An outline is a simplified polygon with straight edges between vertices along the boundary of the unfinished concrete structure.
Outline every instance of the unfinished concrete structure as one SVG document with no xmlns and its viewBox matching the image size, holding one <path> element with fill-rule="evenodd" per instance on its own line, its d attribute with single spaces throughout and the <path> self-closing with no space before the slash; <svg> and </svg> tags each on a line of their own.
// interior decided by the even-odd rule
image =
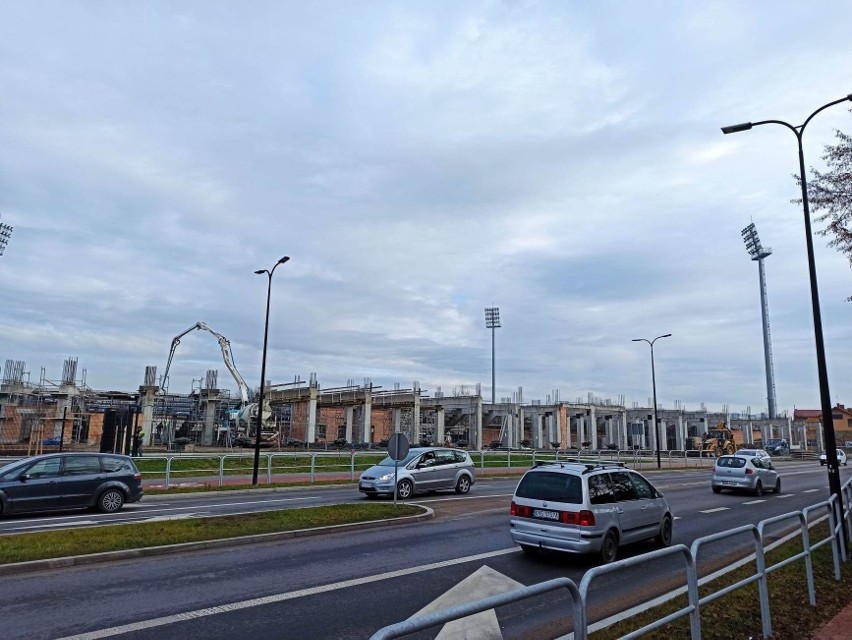
<svg viewBox="0 0 852 640">
<path fill-rule="evenodd" d="M 364 446 L 379 445 L 397 431 L 406 434 L 412 443 L 450 443 L 474 449 L 497 447 L 548 449 L 657 449 L 652 409 L 589 396 L 564 403 L 555 389 L 544 401 L 525 402 L 522 388 L 495 403 L 484 401 L 480 385 L 458 387 L 446 394 L 440 387 L 430 394 L 417 383 L 386 389 L 366 378 L 363 383 L 323 389 L 314 373 L 308 380 L 269 385 L 265 392 L 271 405 L 278 447 L 294 442 L 321 447 L 337 441 Z M 147 367 L 143 384 L 135 391 L 96 391 L 85 385 L 85 370 L 81 379 L 76 381 L 77 361 L 68 359 L 59 382 L 50 381 L 42 370 L 38 383 L 31 383 L 24 363 L 7 360 L 0 386 L 0 450 L 20 450 L 30 443 L 61 436 L 66 446 L 84 448 L 102 445 L 106 416 L 112 416 L 113 450 L 121 450 L 132 427 L 141 426 L 145 432 L 145 446 L 170 444 L 180 437 L 205 446 L 226 446 L 241 400 L 218 388 L 216 371 L 212 370 L 194 382 L 190 394 L 162 393 L 156 381 L 156 367 Z M 795 448 L 809 449 L 808 443 L 823 442 L 818 423 L 794 422 L 790 416 L 770 418 L 708 411 L 703 405 L 696 410 L 657 408 L 662 450 L 685 450 L 697 448 L 701 436 L 722 421 L 742 435 L 742 444 L 755 444 L 773 437 L 786 437 Z"/>
</svg>

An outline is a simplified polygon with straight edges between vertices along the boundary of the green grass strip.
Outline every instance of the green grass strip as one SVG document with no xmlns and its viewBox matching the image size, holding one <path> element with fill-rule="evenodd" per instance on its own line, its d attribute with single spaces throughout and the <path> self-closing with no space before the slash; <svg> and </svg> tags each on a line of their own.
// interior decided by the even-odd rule
<svg viewBox="0 0 852 640">
<path fill-rule="evenodd" d="M 310 528 L 396 518 L 421 514 L 423 509 L 412 505 L 371 503 L 367 504 L 350 504 L 291 509 L 238 515 L 140 523 L 129 525 L 117 525 L 0 536 L 0 564 L 10 563 L 182 543 L 204 541 L 249 535 L 291 531 Z"/>
</svg>

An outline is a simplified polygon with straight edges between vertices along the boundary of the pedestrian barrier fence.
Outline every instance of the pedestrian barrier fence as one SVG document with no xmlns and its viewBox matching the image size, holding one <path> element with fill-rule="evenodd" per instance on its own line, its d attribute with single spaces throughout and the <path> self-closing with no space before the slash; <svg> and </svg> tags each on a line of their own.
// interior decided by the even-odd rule
<svg viewBox="0 0 852 640">
<path fill-rule="evenodd" d="M 613 574 L 669 556 L 682 556 L 685 565 L 688 605 L 622 637 L 629 639 L 638 638 L 683 616 L 690 616 L 690 640 L 701 640 L 700 607 L 754 582 L 758 583 L 759 602 L 763 637 L 771 637 L 772 627 L 767 575 L 795 561 L 804 560 L 809 602 L 816 607 L 812 558 L 813 551 L 827 544 L 832 546 L 835 579 L 840 581 L 840 558 L 847 562 L 845 545 L 839 543 L 852 533 L 852 511 L 849 506 L 852 495 L 852 478 L 842 486 L 840 503 L 834 494 L 829 500 L 812 505 L 801 511 L 787 513 L 764 520 L 755 525 L 746 525 L 696 539 L 688 549 L 685 545 L 675 545 L 593 568 L 585 573 L 578 588 L 569 578 L 560 578 L 414 618 L 381 628 L 369 640 L 389 640 L 541 594 L 564 587 L 571 593 L 573 604 L 573 640 L 586 640 L 589 632 L 587 616 L 590 584 L 599 576 Z M 754 547 L 755 573 L 737 582 L 699 598 L 699 584 L 706 581 L 698 579 L 697 564 L 700 547 L 713 542 L 748 534 L 752 536 Z M 765 528 L 790 520 L 798 520 L 803 551 L 767 567 L 765 551 L 780 543 L 766 544 Z M 811 543 L 809 527 L 827 517 L 830 529 L 826 537 Z M 682 590 L 671 593 L 671 597 L 681 594 Z M 822 518 L 818 515 L 823 509 L 827 512 Z M 812 523 L 812 514 L 818 516 Z"/>
<path fill-rule="evenodd" d="M 359 474 L 385 457 L 385 452 L 353 451 L 333 452 L 267 452 L 261 454 L 259 468 L 261 482 L 271 484 L 280 476 L 302 475 L 307 482 L 314 482 L 327 479 L 323 474 L 334 473 L 348 475 L 353 482 Z M 147 455 L 136 460 L 144 479 L 163 478 L 165 490 L 181 480 L 196 477 L 214 477 L 219 487 L 224 486 L 226 477 L 250 474 L 254 453 L 190 454 L 168 453 Z M 541 462 L 582 462 L 599 464 L 618 463 L 639 468 L 656 463 L 656 452 L 651 450 L 639 450 L 567 451 L 555 450 L 537 451 L 483 450 L 469 452 L 476 467 L 482 470 L 491 469 L 524 470 Z M 672 451 L 662 452 L 661 461 L 666 467 L 711 467 L 716 457 L 697 451 Z"/>
</svg>

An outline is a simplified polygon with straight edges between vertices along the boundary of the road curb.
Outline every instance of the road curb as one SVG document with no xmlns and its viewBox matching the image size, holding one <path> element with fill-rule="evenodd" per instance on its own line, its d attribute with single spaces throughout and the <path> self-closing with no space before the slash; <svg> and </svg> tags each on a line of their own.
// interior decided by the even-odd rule
<svg viewBox="0 0 852 640">
<path fill-rule="evenodd" d="M 244 536 L 203 541 L 107 552 L 6 564 L 0 565 L 0 576 L 15 575 L 37 571 L 137 558 L 172 554 L 267 542 L 314 536 L 348 531 L 378 528 L 400 524 L 425 521 L 434 518 L 434 512 L 431 508 L 420 505 L 415 505 L 425 510 L 422 514 L 395 518 L 288 531 Z"/>
</svg>

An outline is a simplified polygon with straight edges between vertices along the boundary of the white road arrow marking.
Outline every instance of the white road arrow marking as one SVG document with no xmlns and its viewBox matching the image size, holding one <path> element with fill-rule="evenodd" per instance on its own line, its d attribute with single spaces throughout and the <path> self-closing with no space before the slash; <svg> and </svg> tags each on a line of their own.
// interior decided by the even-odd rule
<svg viewBox="0 0 852 640">
<path fill-rule="evenodd" d="M 522 588 L 525 586 L 485 565 L 480 568 L 412 616 L 412 618 Z M 492 609 L 446 623 L 435 639 L 437 640 L 503 640 L 495 610 Z"/>
</svg>

